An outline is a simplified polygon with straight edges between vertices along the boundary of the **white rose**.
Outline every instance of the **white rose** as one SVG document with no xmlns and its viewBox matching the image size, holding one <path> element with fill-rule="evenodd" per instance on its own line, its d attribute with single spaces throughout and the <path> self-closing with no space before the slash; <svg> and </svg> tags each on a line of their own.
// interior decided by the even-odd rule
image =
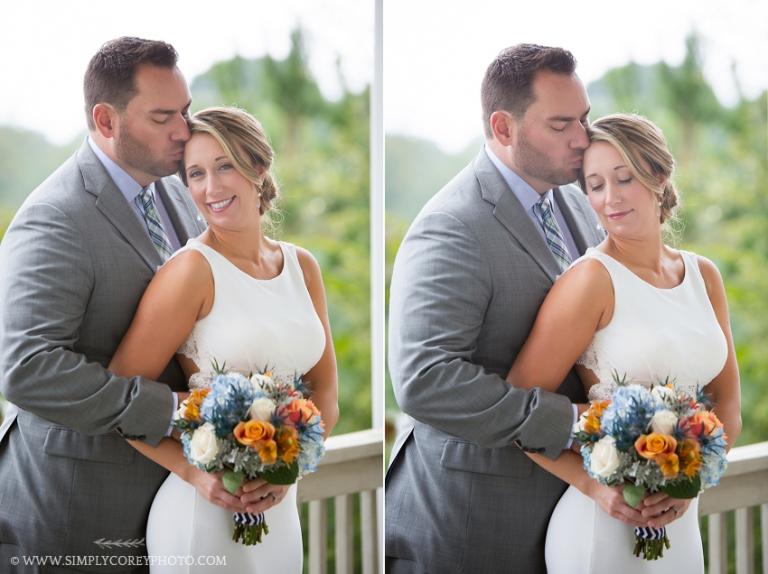
<svg viewBox="0 0 768 574">
<path fill-rule="evenodd" d="M 674 403 L 675 397 L 675 391 L 667 386 L 657 385 L 652 388 L 651 393 L 654 398 L 659 401 L 665 404 L 670 405 Z"/>
<path fill-rule="evenodd" d="M 261 397 L 254 400 L 249 410 L 250 419 L 265 421 L 269 421 L 276 407 L 275 402 L 268 398 Z"/>
<path fill-rule="evenodd" d="M 651 420 L 651 425 L 653 432 L 661 434 L 670 435 L 676 426 L 678 418 L 671 410 L 662 410 L 655 413 Z"/>
<path fill-rule="evenodd" d="M 206 423 L 193 431 L 192 437 L 190 440 L 190 455 L 194 462 L 203 465 L 210 463 L 217 455 L 219 451 L 219 447 L 215 432 L 214 426 L 210 423 Z"/>
<path fill-rule="evenodd" d="M 610 436 L 605 436 L 596 443 L 592 451 L 590 458 L 590 470 L 595 474 L 604 478 L 610 477 L 617 469 L 620 463 L 618 453 L 615 444 L 615 439 Z"/>
</svg>

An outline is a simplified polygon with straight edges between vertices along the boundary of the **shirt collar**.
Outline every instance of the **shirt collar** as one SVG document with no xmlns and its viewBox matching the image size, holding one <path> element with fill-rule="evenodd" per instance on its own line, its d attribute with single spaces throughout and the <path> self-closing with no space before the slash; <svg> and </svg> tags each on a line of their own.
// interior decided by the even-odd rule
<svg viewBox="0 0 768 574">
<path fill-rule="evenodd" d="M 91 148 L 105 168 L 115 184 L 128 202 L 132 204 L 143 188 L 140 184 L 113 160 L 88 136 L 87 140 Z M 147 187 L 152 187 L 154 182 Z"/>
<path fill-rule="evenodd" d="M 523 179 L 516 173 L 501 161 L 486 143 L 484 147 L 486 153 L 491 161 L 496 167 L 511 190 L 527 212 L 532 211 L 534 205 L 540 201 L 543 197 L 547 197 L 551 202 L 553 193 L 551 189 L 542 196 L 535 190 Z"/>
</svg>

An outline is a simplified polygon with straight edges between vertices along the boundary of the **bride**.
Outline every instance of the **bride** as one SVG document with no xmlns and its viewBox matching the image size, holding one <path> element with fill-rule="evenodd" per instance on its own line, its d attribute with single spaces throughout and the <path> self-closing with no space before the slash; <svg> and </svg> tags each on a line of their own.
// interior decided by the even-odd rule
<svg viewBox="0 0 768 574">
<path fill-rule="evenodd" d="M 312 388 L 312 399 L 321 412 L 327 437 L 338 419 L 337 373 L 320 268 L 310 253 L 294 245 L 266 237 L 261 225 L 277 196 L 277 188 L 270 173 L 273 152 L 259 123 L 247 113 L 235 108 L 211 108 L 197 113 L 189 122 L 191 137 L 186 145 L 180 174 L 198 209 L 208 222 L 207 230 L 184 246 L 160 269 L 145 292 L 132 324 L 108 368 L 118 375 L 140 375 L 156 380 L 165 366 L 176 354 L 188 378 L 197 372 L 210 373 L 214 360 L 230 369 L 247 373 L 270 369 L 275 375 L 301 373 Z M 224 489 L 220 475 L 203 472 L 186 462 L 179 441 L 166 437 L 156 448 L 139 441 L 130 441 L 136 449 L 171 472 L 154 499 L 147 526 L 147 547 L 153 573 L 174 572 L 301 573 L 303 553 L 295 486 L 286 487 L 255 480 L 244 483 L 234 496 Z M 232 541 L 232 512 L 264 513 L 270 531 L 259 545 L 247 546 Z M 212 560 L 215 556 L 224 557 L 226 569 Z"/>
<path fill-rule="evenodd" d="M 539 312 L 532 333 L 511 368 L 506 380 L 516 386 L 555 390 L 574 363 L 591 399 L 608 398 L 615 387 L 611 373 L 625 374 L 629 382 L 650 385 L 670 377 L 678 388 L 702 389 L 713 401 L 716 414 L 724 424 L 730 449 L 741 430 L 739 375 L 729 323 L 726 296 L 721 276 L 712 262 L 693 253 L 671 248 L 662 242 L 662 229 L 677 204 L 677 193 L 671 181 L 674 163 L 661 131 L 647 119 L 634 115 L 617 114 L 601 118 L 590 126 L 590 147 L 586 150 L 580 184 L 607 233 L 607 239 L 573 263 L 554 285 Z M 566 450 L 556 461 L 531 453 L 533 461 L 571 485 L 557 504 L 549 524 L 546 541 L 546 563 L 549 574 L 650 573 L 705 572 L 698 520 L 698 500 L 673 499 L 662 493 L 648 495 L 637 509 L 627 506 L 620 488 L 601 485 L 586 474 L 580 455 Z M 652 562 L 633 556 L 635 526 L 666 527 L 671 546 L 658 561 Z"/>
</svg>

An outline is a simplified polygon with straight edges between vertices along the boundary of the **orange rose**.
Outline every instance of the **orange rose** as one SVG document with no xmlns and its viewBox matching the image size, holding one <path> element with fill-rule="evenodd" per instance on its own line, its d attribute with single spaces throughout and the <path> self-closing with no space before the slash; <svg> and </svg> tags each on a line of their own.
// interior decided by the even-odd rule
<svg viewBox="0 0 768 574">
<path fill-rule="evenodd" d="M 258 442 L 255 447 L 263 464 L 272 464 L 276 461 L 277 455 L 277 445 L 275 441 L 271 439 L 267 439 Z"/>
<path fill-rule="evenodd" d="M 583 425 L 583 429 L 585 433 L 592 434 L 598 434 L 600 430 L 600 418 L 591 413 L 587 415 L 587 416 Z"/>
<path fill-rule="evenodd" d="M 239 443 L 248 446 L 252 446 L 258 441 L 272 439 L 275 433 L 275 427 L 270 423 L 265 421 L 253 420 L 238 423 L 233 432 L 236 439 Z"/>
<path fill-rule="evenodd" d="M 292 424 L 307 423 L 315 416 L 320 415 L 319 411 L 312 401 L 307 399 L 295 399 L 284 408 L 284 414 Z"/>
<path fill-rule="evenodd" d="M 277 432 L 276 439 L 278 450 L 281 459 L 288 464 L 290 464 L 297 458 L 299 451 L 298 431 L 295 428 L 288 426 L 283 427 Z"/>
<path fill-rule="evenodd" d="M 200 421 L 200 407 L 204 399 L 210 391 L 210 388 L 201 388 L 192 390 L 189 396 L 186 400 L 183 418 L 190 421 Z"/>
<path fill-rule="evenodd" d="M 659 466 L 665 478 L 670 479 L 675 478 L 679 472 L 679 460 L 677 454 L 671 453 L 673 454 L 660 454 L 655 460 Z"/>
<path fill-rule="evenodd" d="M 677 441 L 672 436 L 655 433 L 651 433 L 647 435 L 642 435 L 635 441 L 635 447 L 639 455 L 644 458 L 652 460 L 661 455 L 669 455 L 674 454 L 677 447 Z"/>
<path fill-rule="evenodd" d="M 699 472 L 702 463 L 700 453 L 700 445 L 696 440 L 688 438 L 681 443 L 679 456 L 682 467 L 683 473 L 686 477 L 691 478 Z"/>
</svg>

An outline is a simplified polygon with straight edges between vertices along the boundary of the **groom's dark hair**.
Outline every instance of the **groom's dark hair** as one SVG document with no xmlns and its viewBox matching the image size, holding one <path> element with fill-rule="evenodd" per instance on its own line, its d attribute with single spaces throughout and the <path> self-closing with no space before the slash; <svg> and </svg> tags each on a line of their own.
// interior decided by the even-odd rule
<svg viewBox="0 0 768 574">
<path fill-rule="evenodd" d="M 171 68 L 176 66 L 178 55 L 173 46 L 165 42 L 132 37 L 120 37 L 104 44 L 89 62 L 84 78 L 84 88 L 85 110 L 89 130 L 95 129 L 92 114 L 93 109 L 98 103 L 107 102 L 119 111 L 123 111 L 136 92 L 134 79 L 137 67 L 142 64 L 149 64 L 160 67 Z"/>
<path fill-rule="evenodd" d="M 570 51 L 556 47 L 550 47 L 533 44 L 519 44 L 502 50 L 487 69 L 482 82 L 481 95 L 484 130 L 487 138 L 491 138 L 490 117 L 494 111 L 503 110 L 513 114 L 517 119 L 522 118 L 534 99 L 533 84 L 537 71 L 544 70 L 569 75 L 575 73 L 576 61 Z"/>
</svg>

